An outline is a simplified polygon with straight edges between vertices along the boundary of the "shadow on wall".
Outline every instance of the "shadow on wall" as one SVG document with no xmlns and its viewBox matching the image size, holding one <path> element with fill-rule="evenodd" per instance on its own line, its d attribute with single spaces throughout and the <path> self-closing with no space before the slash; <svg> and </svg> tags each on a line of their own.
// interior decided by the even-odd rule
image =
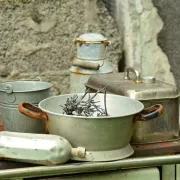
<svg viewBox="0 0 180 180">
<path fill-rule="evenodd" d="M 108 11 L 110 16 L 112 16 L 116 23 L 117 28 L 119 29 L 120 33 L 120 35 L 122 35 L 121 32 L 122 33 L 117 24 L 118 23 L 117 16 L 117 5 L 116 0 L 103 0 L 104 3 L 106 8 L 107 8 Z M 125 52 L 124 54 L 123 50 L 121 54 L 119 54 L 118 67 L 118 72 L 124 72 L 125 66 Z"/>
<path fill-rule="evenodd" d="M 180 38 L 180 21 L 179 23 L 180 15 L 180 10 L 179 12 L 180 6 L 180 1 L 178 0 L 172 0 L 174 1 L 166 0 L 153 0 L 154 5 L 155 5 L 158 10 L 158 12 L 164 23 L 164 26 L 161 32 L 159 33 L 158 38 L 158 43 L 159 45 L 166 54 L 168 57 L 169 62 L 171 66 L 171 71 L 173 74 L 175 78 L 176 83 L 178 88 L 180 89 L 180 50 L 179 46 Z"/>
</svg>

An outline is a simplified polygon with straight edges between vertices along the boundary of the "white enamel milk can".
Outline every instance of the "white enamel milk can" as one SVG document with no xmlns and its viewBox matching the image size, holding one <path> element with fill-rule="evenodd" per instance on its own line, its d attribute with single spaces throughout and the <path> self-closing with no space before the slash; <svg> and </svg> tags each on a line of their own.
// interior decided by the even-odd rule
<svg viewBox="0 0 180 180">
<path fill-rule="evenodd" d="M 107 60 L 106 55 L 107 49 L 111 42 L 104 37 L 103 35 L 95 33 L 85 33 L 87 34 L 83 34 L 74 40 L 73 47 L 77 47 L 77 52 L 75 57 L 72 58 L 72 65 L 70 69 L 71 74 L 70 75 L 70 92 L 73 93 L 77 93 L 84 92 L 85 90 L 85 84 L 90 76 L 90 75 L 94 74 L 111 73 L 113 72 L 112 64 L 111 62 Z"/>
</svg>

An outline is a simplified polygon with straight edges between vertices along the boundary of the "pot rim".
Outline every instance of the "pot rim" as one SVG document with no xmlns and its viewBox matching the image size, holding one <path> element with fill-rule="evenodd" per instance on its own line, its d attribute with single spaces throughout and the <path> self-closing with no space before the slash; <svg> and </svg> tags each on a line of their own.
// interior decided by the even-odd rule
<svg viewBox="0 0 180 180">
<path fill-rule="evenodd" d="M 13 88 L 13 93 L 19 93 L 34 92 L 41 91 L 49 89 L 52 87 L 52 84 L 48 82 L 38 81 L 30 81 L 26 80 L 28 81 L 20 80 L 16 80 L 18 81 L 8 81 L 0 83 L 0 85 L 6 85 L 7 84 L 8 86 L 8 82 L 11 86 L 11 83 L 18 83 L 16 82 L 20 83 L 18 82 L 25 83 L 33 83 L 31 82 L 36 83 L 46 84 L 47 86 L 48 87 L 34 89 L 30 90 L 14 90 Z M 0 87 L 0 92 L 5 92 L 6 94 L 6 89 L 1 89 Z"/>
<path fill-rule="evenodd" d="M 40 102 L 38 105 L 38 107 L 44 112 L 48 114 L 46 115 L 50 114 L 53 115 L 66 117 L 80 119 L 107 119 L 118 118 L 130 116 L 133 116 L 137 114 L 143 110 L 144 109 L 144 105 L 140 101 L 133 99 L 130 98 L 125 96 L 110 94 L 105 95 L 107 96 L 114 96 L 119 97 L 133 101 L 139 104 L 139 107 L 136 113 L 133 113 L 125 114 L 121 116 L 108 116 L 92 117 L 82 116 L 70 115 L 62 114 L 53 112 L 45 109 L 41 107 L 43 103 L 49 100 L 50 99 L 56 98 L 62 96 L 60 97 L 64 96 L 71 95 L 71 96 L 76 94 L 78 95 L 82 95 L 85 93 L 74 93 L 70 94 L 65 94 L 56 96 L 52 96 L 41 101 Z M 89 93 L 92 94 L 96 94 L 94 93 Z"/>
</svg>

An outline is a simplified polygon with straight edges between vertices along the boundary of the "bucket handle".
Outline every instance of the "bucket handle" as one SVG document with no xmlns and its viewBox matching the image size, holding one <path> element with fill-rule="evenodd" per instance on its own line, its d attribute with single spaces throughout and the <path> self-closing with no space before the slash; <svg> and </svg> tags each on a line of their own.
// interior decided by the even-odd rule
<svg viewBox="0 0 180 180">
<path fill-rule="evenodd" d="M 32 105 L 32 104 L 25 102 L 23 102 L 19 104 L 18 107 L 19 112 L 28 117 L 35 119 L 41 120 L 45 120 L 46 124 L 46 133 L 49 133 L 48 126 L 48 115 L 39 108 Z"/>
<path fill-rule="evenodd" d="M 157 104 L 152 106 L 151 106 L 147 108 L 146 108 L 142 111 L 136 115 L 135 114 L 134 120 L 137 121 L 144 121 L 151 120 L 160 116 L 164 113 L 164 108 L 161 104 Z"/>
<path fill-rule="evenodd" d="M 8 84 L 6 84 L 4 89 L 0 89 L 0 91 L 4 91 L 8 94 L 11 94 L 13 92 L 13 88 L 12 85 Z M 34 79 L 27 79 L 17 80 L 20 81 L 41 81 L 41 79 L 42 78 L 38 77 Z M 15 82 L 16 80 L 12 81 L 9 81 L 6 83 L 11 82 Z M 4 82 L 0 83 L 1 84 L 6 82 Z"/>
<path fill-rule="evenodd" d="M 104 43 L 105 45 L 105 49 L 103 54 L 102 63 L 103 64 L 94 63 L 90 63 L 83 60 L 85 60 L 87 59 L 79 58 L 81 60 L 77 60 L 73 59 L 72 61 L 72 65 L 81 67 L 87 69 L 100 70 L 98 69 L 104 65 L 104 61 L 106 57 L 107 48 L 110 43 L 111 42 L 107 40 L 105 41 L 83 41 L 75 39 L 70 50 L 70 59 L 72 59 L 72 53 L 76 44 L 79 43 L 80 43 L 80 45 L 88 43 Z"/>
</svg>

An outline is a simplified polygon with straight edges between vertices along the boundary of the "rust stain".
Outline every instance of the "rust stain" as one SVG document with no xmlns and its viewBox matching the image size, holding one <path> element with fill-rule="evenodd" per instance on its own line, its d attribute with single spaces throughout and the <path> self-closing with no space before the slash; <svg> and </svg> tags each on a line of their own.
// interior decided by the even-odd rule
<svg viewBox="0 0 180 180">
<path fill-rule="evenodd" d="M 72 72 L 78 75 L 87 75 L 87 73 L 82 73 L 80 68 L 77 68 L 75 72 Z"/>
<path fill-rule="evenodd" d="M 82 73 L 80 68 L 78 67 L 76 67 L 76 71 L 72 73 L 74 73 L 78 75 L 89 75 L 86 73 Z M 79 62 L 75 59 L 72 59 L 72 63 Z"/>
<path fill-rule="evenodd" d="M 81 69 L 77 68 L 75 73 L 80 74 L 80 70 Z"/>
<path fill-rule="evenodd" d="M 76 59 L 72 59 L 72 63 L 75 63 L 76 61 Z"/>
<path fill-rule="evenodd" d="M 46 128 L 45 126 L 46 130 L 45 128 L 46 134 L 49 134 L 50 123 L 48 118 L 46 121 Z"/>
<path fill-rule="evenodd" d="M 158 143 L 152 144 L 136 145 L 132 145 L 133 148 L 135 152 L 134 156 L 137 157 L 153 155 L 161 155 L 176 154 L 180 152 L 180 139 L 179 141 L 167 142 Z"/>
<path fill-rule="evenodd" d="M 107 40 L 93 41 L 89 41 L 76 39 L 74 41 L 75 46 L 78 42 L 80 46 L 83 44 L 90 43 L 94 44 L 92 43 L 98 43 L 103 44 L 104 42 L 105 46 L 107 46 L 111 43 L 109 42 L 111 41 Z"/>
<path fill-rule="evenodd" d="M 50 166 L 55 165 L 53 163 L 48 160 L 46 160 L 45 165 Z"/>
<path fill-rule="evenodd" d="M 0 122 L 0 131 L 4 131 L 3 123 L 1 119 Z"/>
</svg>

